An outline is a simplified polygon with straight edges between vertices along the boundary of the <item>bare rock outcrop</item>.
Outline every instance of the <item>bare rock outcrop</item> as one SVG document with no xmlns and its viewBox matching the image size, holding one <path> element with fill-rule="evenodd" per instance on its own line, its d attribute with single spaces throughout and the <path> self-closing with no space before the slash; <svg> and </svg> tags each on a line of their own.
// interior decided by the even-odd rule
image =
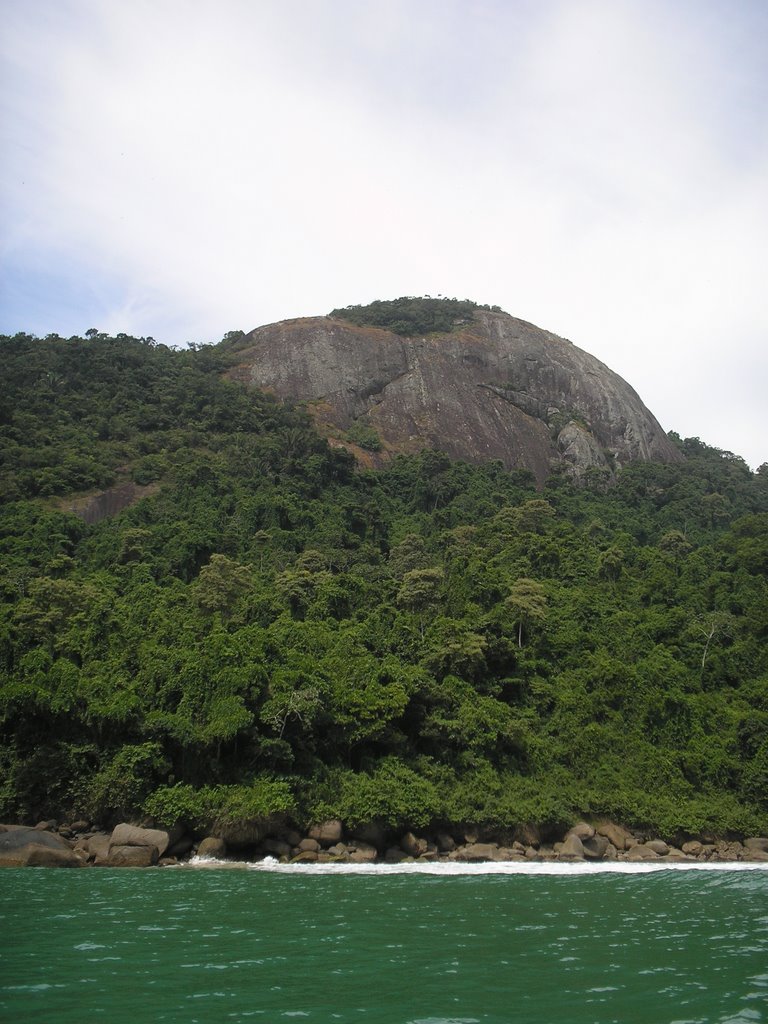
<svg viewBox="0 0 768 1024">
<path fill-rule="evenodd" d="M 451 332 L 405 338 L 381 328 L 356 326 L 344 320 L 321 317 L 292 320 L 261 327 L 250 333 L 231 376 L 289 399 L 309 402 L 316 424 L 330 439 L 346 445 L 345 432 L 357 422 L 376 431 L 384 451 L 368 459 L 379 460 L 394 452 L 411 452 L 431 447 L 445 451 L 449 456 L 475 462 L 500 459 L 507 468 L 529 468 L 541 482 L 558 466 L 577 478 L 594 469 L 608 475 L 631 460 L 673 462 L 682 457 L 633 389 L 602 362 L 564 339 L 504 313 L 476 310 L 471 321 Z"/>
</svg>

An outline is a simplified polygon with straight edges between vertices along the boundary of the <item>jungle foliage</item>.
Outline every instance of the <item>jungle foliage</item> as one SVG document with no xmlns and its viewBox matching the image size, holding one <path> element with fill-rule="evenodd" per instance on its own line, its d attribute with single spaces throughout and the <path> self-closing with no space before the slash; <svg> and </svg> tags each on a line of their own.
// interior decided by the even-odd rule
<svg viewBox="0 0 768 1024">
<path fill-rule="evenodd" d="M 358 326 L 380 327 L 405 337 L 435 332 L 449 332 L 471 321 L 475 311 L 479 309 L 496 312 L 502 312 L 499 306 L 481 305 L 471 300 L 459 300 L 454 298 L 405 296 L 392 300 L 376 300 L 367 305 L 353 305 L 333 310 L 329 315 L 333 318 L 344 319 Z"/>
<path fill-rule="evenodd" d="M 528 473 L 456 463 L 434 450 L 396 459 L 383 471 L 359 472 L 346 452 L 331 449 L 314 433 L 304 413 L 225 380 L 227 344 L 177 352 L 148 340 L 92 334 L 85 338 L 0 338 L 5 381 L 0 406 L 3 502 L 0 513 L 0 819 L 31 820 L 49 814 L 107 820 L 150 812 L 158 821 L 180 818 L 201 829 L 215 821 L 284 814 L 300 824 L 338 814 L 352 827 L 375 819 L 396 827 L 454 822 L 504 829 L 518 822 L 563 823 L 583 814 L 606 815 L 662 833 L 766 830 L 768 819 L 768 473 L 694 439 L 676 440 L 687 458 L 681 465 L 634 464 L 622 471 L 614 488 L 576 488 L 558 474 L 537 492 Z M 128 478 L 157 490 L 118 515 L 90 526 L 69 510 L 75 493 L 93 492 Z"/>
</svg>

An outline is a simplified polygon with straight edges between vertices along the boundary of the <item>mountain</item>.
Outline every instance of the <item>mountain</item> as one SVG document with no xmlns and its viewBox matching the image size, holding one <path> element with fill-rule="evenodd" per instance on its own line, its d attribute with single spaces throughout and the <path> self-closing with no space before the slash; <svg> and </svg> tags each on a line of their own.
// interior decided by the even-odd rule
<svg viewBox="0 0 768 1024">
<path fill-rule="evenodd" d="M 509 834 L 531 822 L 549 835 L 583 817 L 611 819 L 668 837 L 766 833 L 768 817 L 768 464 L 755 473 L 734 454 L 669 435 L 681 456 L 662 462 L 627 461 L 612 487 L 587 471 L 579 485 L 556 471 L 538 487 L 529 471 L 506 471 L 499 461 L 469 463 L 429 449 L 362 471 L 342 443 L 378 459 L 375 409 L 353 421 L 334 446 L 318 435 L 303 408 L 225 378 L 253 367 L 254 335 L 231 333 L 220 344 L 173 350 L 153 341 L 91 332 L 84 338 L 0 336 L 0 821 L 118 822 L 145 817 L 206 832 L 280 817 L 300 828 L 338 817 L 352 833 L 376 822 L 400 835 L 409 828 Z M 336 349 L 336 372 L 356 385 L 334 391 L 352 410 L 368 408 L 351 367 L 363 337 L 408 360 L 481 352 L 490 366 L 494 330 L 524 334 L 524 324 L 467 303 L 398 300 L 334 312 L 330 318 L 265 328 L 278 372 L 278 336 L 303 338 L 304 350 L 284 348 L 285 380 L 300 351 L 311 361 L 307 322 L 319 337 L 348 338 L 348 356 Z M 583 385 L 562 370 L 562 391 L 580 401 L 595 373 L 619 390 L 611 373 L 563 342 L 541 337 L 553 380 L 567 355 L 587 368 Z M 621 419 L 613 413 L 589 419 L 594 436 Z M 461 380 L 493 383 L 483 367 Z M 473 385 L 468 391 L 490 401 L 495 392 Z M 526 387 L 529 399 L 539 379 L 531 369 Z"/>
<path fill-rule="evenodd" d="M 632 461 L 676 462 L 682 457 L 635 391 L 605 364 L 565 339 L 507 314 L 473 305 L 446 328 L 407 335 L 396 304 L 436 301 L 415 299 L 373 304 L 391 311 L 390 321 L 399 331 L 365 323 L 367 307 L 351 307 L 328 316 L 289 320 L 254 329 L 240 341 L 237 366 L 230 371 L 233 378 L 267 390 L 284 399 L 307 402 L 316 425 L 333 443 L 381 452 L 362 461 L 381 465 L 390 453 L 436 448 L 455 458 L 476 463 L 499 459 L 506 468 L 528 468 L 540 483 L 560 467 L 578 479 L 590 470 L 608 474 Z"/>
</svg>

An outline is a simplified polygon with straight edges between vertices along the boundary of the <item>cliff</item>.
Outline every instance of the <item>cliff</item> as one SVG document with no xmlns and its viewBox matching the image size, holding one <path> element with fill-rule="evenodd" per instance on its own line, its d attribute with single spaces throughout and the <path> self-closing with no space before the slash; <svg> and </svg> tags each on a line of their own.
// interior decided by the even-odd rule
<svg viewBox="0 0 768 1024">
<path fill-rule="evenodd" d="M 281 398 L 308 402 L 318 427 L 333 441 L 351 446 L 362 427 L 379 436 L 382 452 L 368 458 L 378 462 L 395 452 L 411 452 L 427 447 L 439 448 L 454 458 L 477 462 L 498 459 L 508 468 L 529 468 L 540 482 L 559 466 L 578 478 L 591 469 L 611 472 L 632 460 L 674 462 L 682 457 L 634 390 L 603 363 L 566 340 L 505 313 L 480 309 L 453 331 L 404 337 L 379 327 L 359 326 L 334 317 L 295 319 L 258 328 L 247 335 L 232 377 L 273 392 Z"/>
</svg>

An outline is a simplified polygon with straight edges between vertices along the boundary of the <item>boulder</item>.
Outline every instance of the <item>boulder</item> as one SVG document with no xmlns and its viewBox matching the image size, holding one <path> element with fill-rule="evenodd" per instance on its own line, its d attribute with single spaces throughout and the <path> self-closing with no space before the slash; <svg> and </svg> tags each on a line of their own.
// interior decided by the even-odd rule
<svg viewBox="0 0 768 1024">
<path fill-rule="evenodd" d="M 665 856 L 669 853 L 670 849 L 669 845 L 665 841 L 658 839 L 653 839 L 648 841 L 643 845 L 647 848 L 652 850 L 660 856 Z"/>
<path fill-rule="evenodd" d="M 313 852 L 317 853 L 321 849 L 321 845 L 316 838 L 303 838 L 298 845 L 299 852 Z"/>
<path fill-rule="evenodd" d="M 755 848 L 749 848 L 744 851 L 741 860 L 747 862 L 768 862 L 768 852 Z"/>
<path fill-rule="evenodd" d="M 621 826 L 610 822 L 606 822 L 597 826 L 596 833 L 608 839 L 611 844 L 619 851 L 621 851 L 627 848 L 627 839 L 632 840 L 633 838 L 630 832 Z"/>
<path fill-rule="evenodd" d="M 645 844 L 638 843 L 625 852 L 622 859 L 632 862 L 648 861 L 653 860 L 660 860 L 659 854 Z"/>
<path fill-rule="evenodd" d="M 600 859 L 604 858 L 608 849 L 611 845 L 606 837 L 598 835 L 582 840 L 582 845 L 585 857 L 589 859 Z"/>
<path fill-rule="evenodd" d="M 74 857 L 71 844 L 53 832 L 26 827 L 10 828 L 0 834 L 0 866 L 79 866 L 80 860 Z M 45 865 L 40 850 L 49 851 L 56 856 L 50 857 Z"/>
<path fill-rule="evenodd" d="M 124 823 L 115 826 L 110 839 L 110 852 L 112 848 L 127 847 L 154 847 L 157 851 L 158 857 L 164 855 L 170 846 L 180 838 L 182 834 L 181 829 L 176 828 L 170 831 L 155 829 L 143 828 Z"/>
<path fill-rule="evenodd" d="M 366 844 L 359 844 L 356 848 L 349 853 L 348 858 L 351 863 L 372 863 L 377 860 L 378 854 L 376 847 Z"/>
<path fill-rule="evenodd" d="M 102 866 L 113 867 L 145 868 L 157 864 L 158 858 L 157 846 L 123 845 L 118 846 L 110 844 L 109 854 Z"/>
<path fill-rule="evenodd" d="M 66 849 L 57 849 L 33 845 L 24 848 L 25 857 L 24 866 L 31 867 L 63 867 L 70 868 L 83 866 L 84 861 L 72 850 Z"/>
<path fill-rule="evenodd" d="M 696 857 L 700 855 L 703 848 L 703 844 L 697 840 L 692 840 L 683 844 L 681 849 L 684 854 Z"/>
<path fill-rule="evenodd" d="M 427 852 L 428 844 L 426 839 L 415 836 L 412 832 L 408 832 L 400 839 L 400 847 L 408 856 L 419 857 Z"/>
<path fill-rule="evenodd" d="M 314 863 L 318 861 L 319 855 L 317 851 L 313 850 L 303 850 L 290 859 L 290 863 Z"/>
<path fill-rule="evenodd" d="M 570 832 L 560 846 L 558 853 L 558 859 L 564 861 L 579 861 L 585 859 L 585 853 L 582 841 L 576 833 Z"/>
<path fill-rule="evenodd" d="M 378 853 L 377 847 L 361 840 L 355 839 L 350 842 L 348 851 L 351 863 L 368 863 L 373 862 L 377 859 Z"/>
<path fill-rule="evenodd" d="M 494 843 L 485 843 L 475 842 L 459 848 L 450 855 L 450 859 L 462 862 L 474 862 L 495 861 L 499 859 L 499 847 Z"/>
<path fill-rule="evenodd" d="M 98 864 L 106 861 L 109 855 L 110 835 L 103 833 L 96 833 L 87 840 L 87 849 L 90 857 Z"/>
<path fill-rule="evenodd" d="M 746 839 L 745 838 L 743 845 L 746 850 L 754 850 L 766 853 L 768 853 L 768 838 L 764 837 L 751 837 Z"/>
<path fill-rule="evenodd" d="M 580 821 L 567 832 L 566 839 L 570 836 L 575 836 L 583 842 L 583 840 L 592 838 L 595 834 L 595 830 L 593 826 L 584 821 Z"/>
<path fill-rule="evenodd" d="M 309 829 L 308 836 L 316 841 L 322 846 L 331 846 L 337 843 L 342 839 L 343 833 L 343 826 L 341 821 L 337 819 L 330 819 L 313 826 Z"/>
<path fill-rule="evenodd" d="M 58 825 L 57 821 L 54 819 L 39 821 L 34 827 L 35 830 L 44 831 L 55 831 Z"/>
<path fill-rule="evenodd" d="M 199 845 L 197 851 L 197 856 L 200 857 L 216 859 L 223 859 L 227 853 L 227 846 L 225 841 L 220 837 L 208 836 L 203 839 Z"/>
<path fill-rule="evenodd" d="M 67 840 L 55 833 L 23 826 L 16 828 L 10 829 L 0 835 L 0 852 L 16 850 L 28 845 L 32 844 L 52 849 L 60 849 L 71 850 L 71 845 Z"/>
</svg>

